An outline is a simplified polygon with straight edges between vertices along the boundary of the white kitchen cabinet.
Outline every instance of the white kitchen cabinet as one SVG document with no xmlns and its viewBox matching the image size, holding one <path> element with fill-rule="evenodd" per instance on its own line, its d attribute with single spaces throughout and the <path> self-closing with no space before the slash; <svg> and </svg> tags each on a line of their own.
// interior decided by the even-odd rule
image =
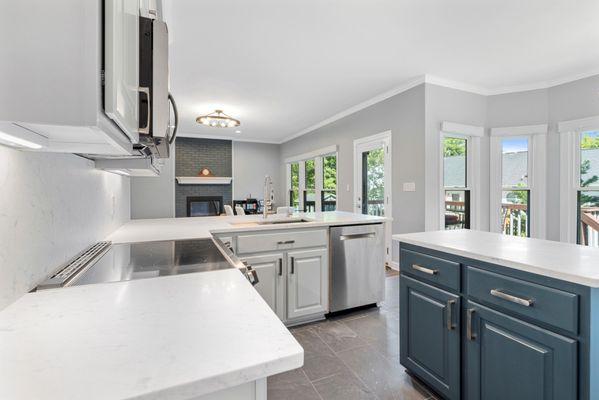
<svg viewBox="0 0 599 400">
<path fill-rule="evenodd" d="M 284 259 L 285 255 L 282 253 L 276 253 L 242 258 L 242 260 L 248 263 L 257 273 L 259 282 L 254 287 L 275 313 L 283 320 L 285 319 L 285 272 Z"/>
<path fill-rule="evenodd" d="M 254 287 L 286 325 L 293 325 L 322 319 L 328 311 L 329 273 L 328 264 L 328 229 L 313 229 L 300 231 L 288 230 L 274 231 L 266 234 L 262 232 L 245 232 L 228 236 L 237 255 L 257 271 L 259 283 Z M 297 246 L 302 249 L 293 248 Z"/>
<path fill-rule="evenodd" d="M 287 289 L 287 315 L 288 319 L 302 318 L 309 315 L 326 313 L 328 309 L 328 262 L 326 249 L 316 249 L 312 250 L 292 251 L 287 254 L 288 268 L 287 278 L 288 282 Z"/>
</svg>

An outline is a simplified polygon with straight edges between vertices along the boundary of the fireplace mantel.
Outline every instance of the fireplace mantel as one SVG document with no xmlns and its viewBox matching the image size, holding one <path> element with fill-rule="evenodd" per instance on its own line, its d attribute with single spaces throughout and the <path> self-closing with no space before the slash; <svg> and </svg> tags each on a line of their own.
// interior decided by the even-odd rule
<svg viewBox="0 0 599 400">
<path fill-rule="evenodd" d="M 193 176 L 191 177 L 176 177 L 177 183 L 180 185 L 227 185 L 232 183 L 232 177 L 205 177 Z"/>
</svg>

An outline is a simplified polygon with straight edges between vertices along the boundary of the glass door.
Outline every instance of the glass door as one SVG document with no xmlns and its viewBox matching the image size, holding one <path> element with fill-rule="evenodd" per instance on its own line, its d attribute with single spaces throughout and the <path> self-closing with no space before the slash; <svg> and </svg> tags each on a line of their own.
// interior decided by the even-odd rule
<svg viewBox="0 0 599 400">
<path fill-rule="evenodd" d="M 355 213 L 392 218 L 391 185 L 391 132 L 386 132 L 354 141 L 354 189 Z M 392 228 L 391 223 L 385 223 L 387 261 L 391 262 L 391 242 Z"/>
</svg>

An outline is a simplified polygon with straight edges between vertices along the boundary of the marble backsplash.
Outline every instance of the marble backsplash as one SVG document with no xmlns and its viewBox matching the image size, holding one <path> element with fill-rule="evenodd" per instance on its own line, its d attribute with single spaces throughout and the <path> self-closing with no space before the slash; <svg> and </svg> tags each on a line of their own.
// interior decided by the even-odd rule
<svg viewBox="0 0 599 400">
<path fill-rule="evenodd" d="M 8 147 L 0 146 L 0 310 L 31 289 L 61 264 L 90 244 L 100 240 L 130 219 L 130 183 L 128 178 L 94 169 L 93 162 L 74 155 L 18 151 Z"/>
</svg>

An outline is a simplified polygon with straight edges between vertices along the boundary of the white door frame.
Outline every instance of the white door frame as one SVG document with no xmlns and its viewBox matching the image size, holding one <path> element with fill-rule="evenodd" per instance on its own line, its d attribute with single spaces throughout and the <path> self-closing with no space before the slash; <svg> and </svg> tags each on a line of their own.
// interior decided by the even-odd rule
<svg viewBox="0 0 599 400">
<path fill-rule="evenodd" d="M 353 212 L 362 213 L 361 204 L 362 189 L 361 184 L 361 167 L 362 161 L 361 152 L 382 147 L 386 149 L 384 161 L 384 181 L 385 203 L 384 211 L 387 218 L 392 218 L 393 205 L 392 198 L 392 132 L 389 130 L 373 135 L 354 140 L 354 183 L 354 190 L 352 204 Z M 386 253 L 385 258 L 387 265 L 392 266 L 392 222 L 390 221 L 385 223 L 385 239 Z"/>
</svg>

